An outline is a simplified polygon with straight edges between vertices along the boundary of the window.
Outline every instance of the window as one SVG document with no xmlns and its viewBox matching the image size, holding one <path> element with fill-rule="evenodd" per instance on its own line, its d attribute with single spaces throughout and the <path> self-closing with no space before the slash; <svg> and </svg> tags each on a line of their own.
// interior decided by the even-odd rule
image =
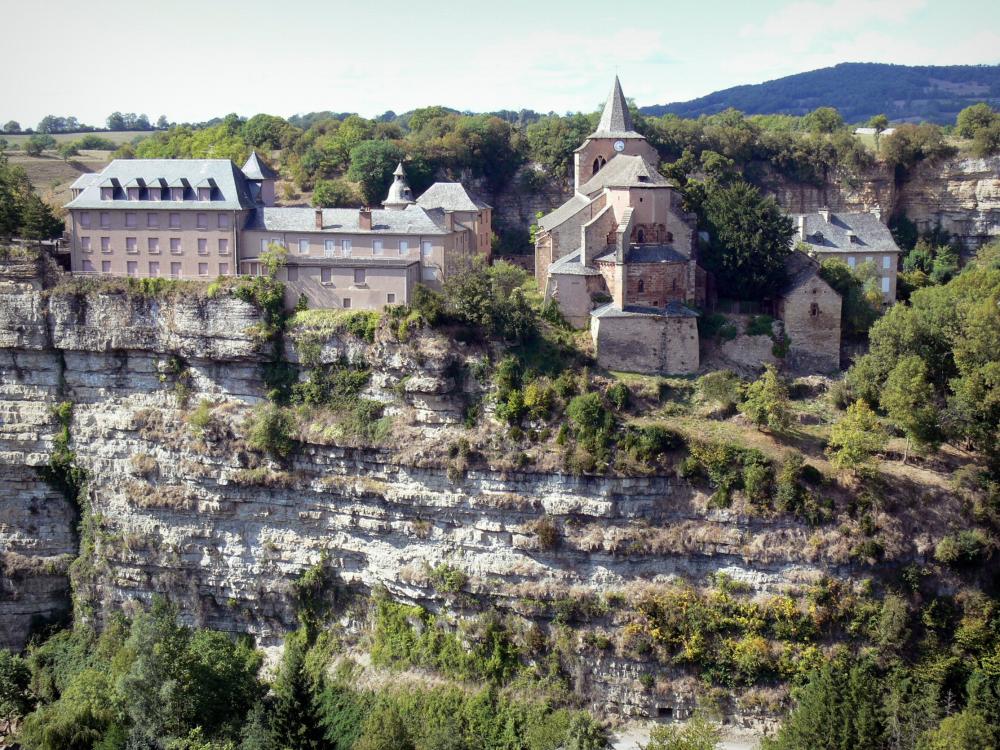
<svg viewBox="0 0 1000 750">
<path fill-rule="evenodd" d="M 208 276 L 208 263 L 198 263 L 198 276 Z"/>
<path fill-rule="evenodd" d="M 197 220 L 197 229 L 207 229 L 208 223 L 207 214 L 203 213 L 198 213 L 196 218 Z"/>
<path fill-rule="evenodd" d="M 331 269 L 328 267 L 322 267 L 321 270 L 321 283 L 331 283 Z"/>
<path fill-rule="evenodd" d="M 351 299 L 347 297 L 343 298 L 343 303 L 342 305 L 344 309 L 348 309 L 351 308 Z"/>
<path fill-rule="evenodd" d="M 182 253 L 181 238 L 170 238 L 170 249 L 171 253 L 176 254 Z"/>
<path fill-rule="evenodd" d="M 883 263 L 882 265 L 883 269 L 888 270 L 891 268 L 891 257 L 887 255 L 888 256 L 883 256 Z"/>
<path fill-rule="evenodd" d="M 137 225 L 137 216 L 135 212 L 126 212 L 125 217 L 125 226 L 128 228 L 135 228 Z"/>
<path fill-rule="evenodd" d="M 644 290 L 644 280 L 640 279 L 639 281 L 638 279 L 638 292 L 643 294 Z"/>
<path fill-rule="evenodd" d="M 865 258 L 865 262 L 868 263 L 872 263 L 873 261 L 873 257 L 871 256 L 866 256 Z"/>
<path fill-rule="evenodd" d="M 113 187 L 101 187 L 101 200 L 113 200 Z"/>
<path fill-rule="evenodd" d="M 218 238 L 218 253 L 221 255 L 228 255 L 228 238 Z"/>
<path fill-rule="evenodd" d="M 158 277 L 160 272 L 160 266 L 159 262 L 155 261 L 151 261 L 148 265 L 149 272 L 149 276 L 154 277 Z"/>
<path fill-rule="evenodd" d="M 260 240 L 260 252 L 262 253 L 268 250 L 268 241 L 265 237 Z"/>
<path fill-rule="evenodd" d="M 229 220 L 228 214 L 220 213 L 218 216 L 217 224 L 219 229 L 228 229 L 230 225 Z"/>
<path fill-rule="evenodd" d="M 102 228 L 106 228 L 110 227 L 111 223 L 110 216 L 110 212 L 100 212 L 100 225 Z"/>
<path fill-rule="evenodd" d="M 384 251 L 383 246 L 383 240 L 379 239 L 375 239 L 373 242 L 373 254 L 377 256 L 382 256 Z"/>
<path fill-rule="evenodd" d="M 300 239 L 298 245 L 299 243 L 299 254 L 307 254 L 309 251 L 309 239 Z"/>
<path fill-rule="evenodd" d="M 887 277 L 881 277 L 881 289 L 883 293 L 888 294 L 890 291 L 890 279 Z"/>
<path fill-rule="evenodd" d="M 101 249 L 102 253 L 111 253 L 110 237 L 103 236 L 105 237 L 101 237 Z"/>
<path fill-rule="evenodd" d="M 90 260 L 85 259 L 82 263 L 82 270 L 85 272 L 94 272 L 94 266 Z"/>
<path fill-rule="evenodd" d="M 91 238 L 88 236 L 84 236 L 80 238 L 81 240 L 81 250 L 85 252 L 91 252 Z"/>
<path fill-rule="evenodd" d="M 325 252 L 325 256 L 331 257 L 335 255 L 335 240 L 326 240 L 324 244 Z"/>
<path fill-rule="evenodd" d="M 175 201 L 182 201 L 183 197 L 184 189 L 181 187 L 175 187 L 171 189 L 171 199 Z"/>
<path fill-rule="evenodd" d="M 645 242 L 645 235 L 644 230 L 640 228 L 637 233 L 637 242 L 641 244 Z"/>
<path fill-rule="evenodd" d="M 366 271 L 362 268 L 354 269 L 354 285 L 364 285 L 366 282 Z"/>
<path fill-rule="evenodd" d="M 396 300 L 396 295 L 393 293 L 387 293 L 387 304 L 394 304 Z"/>
<path fill-rule="evenodd" d="M 83 228 L 91 228 L 91 217 L 89 212 L 81 212 L 79 216 L 80 220 L 80 226 Z"/>
<path fill-rule="evenodd" d="M 207 238 L 198 238 L 197 242 L 198 254 L 201 255 L 208 255 Z"/>
<path fill-rule="evenodd" d="M 810 316 L 814 317 L 818 316 L 820 311 L 818 303 L 813 302 L 810 306 Z"/>
<path fill-rule="evenodd" d="M 138 275 L 137 266 L 137 261 L 127 261 L 127 276 L 134 277 Z"/>
<path fill-rule="evenodd" d="M 101 265 L 101 269 L 102 273 L 111 273 L 111 261 L 102 261 Z"/>
<path fill-rule="evenodd" d="M 849 256 L 847 260 L 848 265 L 850 268 L 854 268 L 856 264 L 856 260 L 854 256 Z"/>
<path fill-rule="evenodd" d="M 133 254 L 137 252 L 137 237 L 126 237 L 126 251 Z"/>
<path fill-rule="evenodd" d="M 198 197 L 199 201 L 209 201 L 211 194 L 211 188 L 207 187 L 198 187 Z"/>
<path fill-rule="evenodd" d="M 158 237 L 150 237 L 147 241 L 147 248 L 149 253 L 156 254 L 160 253 L 159 242 Z"/>
<path fill-rule="evenodd" d="M 429 241 L 423 241 L 421 244 L 421 253 L 422 257 L 427 258 L 431 256 L 432 252 L 432 243 Z"/>
<path fill-rule="evenodd" d="M 298 272 L 299 270 L 297 266 L 289 266 L 286 268 L 287 272 L 287 281 L 298 281 Z"/>
<path fill-rule="evenodd" d="M 220 263 L 218 267 L 218 272 L 220 276 L 225 276 L 229 274 L 229 263 Z"/>
<path fill-rule="evenodd" d="M 341 243 L 343 253 L 345 257 L 350 257 L 352 248 L 350 239 L 343 239 Z"/>
<path fill-rule="evenodd" d="M 146 223 L 148 228 L 159 228 L 159 215 L 156 213 L 147 213 L 147 221 Z"/>
<path fill-rule="evenodd" d="M 147 194 L 148 200 L 153 201 L 161 201 L 161 191 L 159 187 L 148 187 L 147 190 Z"/>
<path fill-rule="evenodd" d="M 181 262 L 170 262 L 170 276 L 173 278 L 179 278 L 181 274 Z"/>
<path fill-rule="evenodd" d="M 400 240 L 399 245 L 399 255 L 405 255 L 409 253 L 409 248 L 408 241 L 404 240 Z"/>
<path fill-rule="evenodd" d="M 421 266 L 421 276 L 423 281 L 433 281 L 437 280 L 437 269 L 432 266 Z"/>
<path fill-rule="evenodd" d="M 180 217 L 179 213 L 174 212 L 169 214 L 169 228 L 180 228 L 181 224 Z"/>
<path fill-rule="evenodd" d="M 127 196 L 129 201 L 138 201 L 139 197 L 139 187 L 128 187 L 127 190 Z"/>
</svg>

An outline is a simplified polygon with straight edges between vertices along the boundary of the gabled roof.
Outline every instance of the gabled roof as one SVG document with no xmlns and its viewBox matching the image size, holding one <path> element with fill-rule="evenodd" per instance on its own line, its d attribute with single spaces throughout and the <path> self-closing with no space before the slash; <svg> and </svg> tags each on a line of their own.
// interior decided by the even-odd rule
<svg viewBox="0 0 1000 750">
<path fill-rule="evenodd" d="M 100 173 L 83 173 L 71 184 L 70 188 L 75 190 L 79 189 L 81 190 L 99 181 L 101 176 Z"/>
<path fill-rule="evenodd" d="M 796 216 L 796 233 L 793 240 L 804 242 L 817 252 L 824 253 L 836 252 L 841 253 L 851 253 L 900 252 L 887 226 L 873 213 L 838 213 L 830 212 L 828 220 L 818 213 L 813 213 Z M 801 239 L 798 233 L 798 223 L 800 216 L 804 219 L 805 239 Z M 856 240 L 851 241 L 851 232 Z"/>
<path fill-rule="evenodd" d="M 257 181 L 278 179 L 278 173 L 259 157 L 255 150 L 254 150 L 241 169 L 247 179 Z"/>
<path fill-rule="evenodd" d="M 598 269 L 583 265 L 580 261 L 580 257 L 581 251 L 578 249 L 560 258 L 551 264 L 548 269 L 548 273 L 552 275 L 567 274 L 571 275 L 594 276 L 601 275 Z"/>
<path fill-rule="evenodd" d="M 623 138 L 642 138 L 641 134 L 635 131 L 631 115 L 618 78 L 616 74 L 613 86 L 605 104 L 597 129 L 591 134 L 590 138 L 599 137 L 606 138 L 610 137 Z"/>
<path fill-rule="evenodd" d="M 472 196 L 460 182 L 436 182 L 417 199 L 416 203 L 426 208 L 441 208 L 447 211 L 477 211 L 491 206 Z"/>
<path fill-rule="evenodd" d="M 558 226 L 588 206 L 593 200 L 577 193 L 566 202 L 538 220 L 539 226 L 544 230 L 550 230 Z"/>
<path fill-rule="evenodd" d="M 100 174 L 100 183 L 115 186 L 124 184 L 133 179 L 140 178 L 152 180 L 163 178 L 171 187 L 197 183 L 206 180 L 214 180 L 215 198 L 211 201 L 178 201 L 170 203 L 170 210 L 239 210 L 254 207 L 245 175 L 228 159 L 115 159 Z M 67 204 L 68 208 L 90 209 L 127 208 L 133 210 L 137 208 L 165 208 L 164 202 L 143 200 L 124 202 L 101 200 L 99 184 L 95 181 L 83 187 L 81 193 Z"/>
<path fill-rule="evenodd" d="M 310 208 L 276 207 L 259 207 L 249 216 L 245 229 L 259 231 L 342 234 L 447 235 L 448 231 L 435 222 L 429 212 L 422 207 L 411 204 L 400 210 L 372 209 L 372 230 L 361 230 L 358 209 L 346 208 L 334 208 L 322 209 L 322 229 L 317 229 L 315 222 L 316 209 Z"/>
<path fill-rule="evenodd" d="M 781 292 L 782 296 L 788 295 L 814 277 L 818 277 L 826 284 L 819 275 L 820 265 L 815 259 L 811 258 L 804 253 L 796 250 L 789 255 L 785 262 L 785 269 L 787 278 Z"/>
<path fill-rule="evenodd" d="M 689 260 L 671 245 L 630 245 L 625 252 L 625 263 L 664 263 L 685 262 Z M 613 247 L 610 251 L 594 259 L 598 261 L 616 261 L 616 251 Z"/>
<path fill-rule="evenodd" d="M 656 168 L 640 156 L 619 154 L 611 160 L 589 180 L 578 188 L 577 192 L 586 195 L 590 195 L 607 187 L 672 187 L 673 183 L 661 174 Z"/>
<path fill-rule="evenodd" d="M 618 318 L 637 317 L 665 317 L 669 318 L 688 317 L 698 317 L 698 313 L 678 301 L 669 301 L 662 307 L 657 307 L 637 305 L 627 305 L 623 307 L 618 307 L 613 303 L 609 303 L 590 312 L 592 317 L 601 318 L 614 317 Z"/>
</svg>

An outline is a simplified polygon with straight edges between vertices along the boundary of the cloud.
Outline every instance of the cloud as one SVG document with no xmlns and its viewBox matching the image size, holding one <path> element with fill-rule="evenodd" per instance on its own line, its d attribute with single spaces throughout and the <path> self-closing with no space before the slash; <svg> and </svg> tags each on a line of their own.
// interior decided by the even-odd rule
<svg viewBox="0 0 1000 750">
<path fill-rule="evenodd" d="M 814 40 L 828 38 L 840 32 L 849 32 L 871 27 L 875 22 L 898 24 L 926 5 L 926 0 L 894 0 L 890 2 L 873 2 L 869 0 L 834 0 L 830 2 L 796 2 L 788 4 L 763 19 L 760 23 L 744 26 L 738 34 L 744 38 L 779 38 L 796 47 L 808 47 Z"/>
</svg>

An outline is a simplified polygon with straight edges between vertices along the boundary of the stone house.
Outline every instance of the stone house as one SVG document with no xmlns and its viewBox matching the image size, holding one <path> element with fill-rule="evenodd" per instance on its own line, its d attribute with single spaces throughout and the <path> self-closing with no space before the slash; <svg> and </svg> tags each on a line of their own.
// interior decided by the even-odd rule
<svg viewBox="0 0 1000 750">
<path fill-rule="evenodd" d="M 833 212 L 825 208 L 813 213 L 795 215 L 797 232 L 793 240 L 802 245 L 807 253 L 821 262 L 828 258 L 837 258 L 843 261 L 852 269 L 864 263 L 872 263 L 878 274 L 880 288 L 886 305 L 891 305 L 896 301 L 897 273 L 901 250 L 896 244 L 889 229 L 882 220 L 880 210 L 869 212 Z"/>
<path fill-rule="evenodd" d="M 835 372 L 840 368 L 841 313 L 842 297 L 819 275 L 820 265 L 816 260 L 797 250 L 792 253 L 786 261 L 787 281 L 777 302 L 777 315 L 782 321 L 789 346 L 785 359 L 786 364 L 795 371 Z"/>
<path fill-rule="evenodd" d="M 677 187 L 657 171 L 658 155 L 641 134 L 635 131 L 619 81 L 616 77 L 597 128 L 574 153 L 574 196 L 538 221 L 535 276 L 546 298 L 555 300 L 564 316 L 574 327 L 591 329 L 600 364 L 611 369 L 660 374 L 695 372 L 699 366 L 697 316 L 690 306 L 704 304 L 705 274 L 697 265 L 695 219 L 683 210 Z"/>
<path fill-rule="evenodd" d="M 279 277 L 286 283 L 287 301 L 291 306 L 303 295 L 313 307 L 376 309 L 388 304 L 406 304 L 418 283 L 439 287 L 448 276 L 480 256 L 490 257 L 492 208 L 471 196 L 460 183 L 437 183 L 415 200 L 400 163 L 382 208 L 318 209 L 274 206 L 276 173 L 253 152 L 241 170 L 228 160 L 115 160 L 100 173 L 81 176 L 73 185 L 69 204 L 71 269 L 74 273 L 188 279 L 263 273 L 259 254 L 272 242 L 287 249 L 289 258 Z"/>
</svg>

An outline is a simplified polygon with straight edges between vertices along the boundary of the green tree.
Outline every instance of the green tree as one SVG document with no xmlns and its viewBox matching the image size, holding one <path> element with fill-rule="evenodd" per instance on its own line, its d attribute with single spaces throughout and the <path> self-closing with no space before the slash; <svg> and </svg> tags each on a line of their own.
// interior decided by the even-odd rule
<svg viewBox="0 0 1000 750">
<path fill-rule="evenodd" d="M 268 453 L 278 459 L 284 459 L 290 454 L 296 444 L 293 435 L 295 427 L 294 419 L 289 411 L 273 403 L 266 403 L 257 407 L 247 422 L 247 445 L 253 449 Z"/>
<path fill-rule="evenodd" d="M 747 387 L 744 400 L 738 405 L 738 409 L 759 429 L 765 426 L 774 431 L 782 431 L 788 428 L 791 420 L 787 387 L 773 365 L 767 364 L 763 375 Z"/>
<path fill-rule="evenodd" d="M 910 441 L 920 446 L 936 447 L 943 440 L 939 427 L 939 410 L 936 404 L 937 397 L 934 389 L 927 378 L 927 368 L 925 363 L 918 355 L 910 355 L 900 360 L 889 374 L 881 394 L 880 401 L 882 407 L 891 419 L 906 431 L 908 446 Z M 907 457 L 904 453 L 904 464 Z"/>
<path fill-rule="evenodd" d="M 882 132 L 888 128 L 889 124 L 889 120 L 885 114 L 879 114 L 870 118 L 866 126 L 873 128 L 875 132 L 874 137 L 875 145 L 877 150 L 879 149 L 880 141 Z"/>
<path fill-rule="evenodd" d="M 307 669 L 306 658 L 309 646 L 308 637 L 305 627 L 286 636 L 281 665 L 272 686 L 273 699 L 271 709 L 271 721 L 272 731 L 280 743 L 280 747 L 290 750 L 312 750 L 323 747 L 323 732 L 314 700 L 317 685 Z"/>
<path fill-rule="evenodd" d="M 58 152 L 63 161 L 68 161 L 70 158 L 79 154 L 78 148 L 76 143 L 67 141 L 58 146 Z"/>
<path fill-rule="evenodd" d="M 645 745 L 645 750 L 714 750 L 721 737 L 721 731 L 715 723 L 697 713 L 692 719 L 682 725 L 663 725 L 655 727 L 651 732 L 649 744 Z"/>
<path fill-rule="evenodd" d="M 388 141 L 368 140 L 359 143 L 350 150 L 350 166 L 347 173 L 347 178 L 358 183 L 365 205 L 379 205 L 387 194 L 393 171 L 404 155 L 400 147 Z"/>
<path fill-rule="evenodd" d="M 290 147 L 301 134 L 301 130 L 291 125 L 283 118 L 267 114 L 257 114 L 241 125 L 240 132 L 242 138 L 246 143 L 259 148 L 274 149 Z"/>
<path fill-rule="evenodd" d="M 573 163 L 573 152 L 594 129 L 595 124 L 590 117 L 582 114 L 564 116 L 550 115 L 528 125 L 526 132 L 530 159 L 540 164 L 547 173 L 559 179 L 565 179 L 572 173 Z"/>
<path fill-rule="evenodd" d="M 843 469 L 856 470 L 869 463 L 874 454 L 884 449 L 887 438 L 885 430 L 875 414 L 864 400 L 858 400 L 849 406 L 845 415 L 831 429 L 828 451 L 835 466 Z"/>
<path fill-rule="evenodd" d="M 965 138 L 974 138 L 981 129 L 989 127 L 1000 117 L 989 104 L 982 102 L 963 108 L 956 117 L 955 133 L 959 136 Z"/>
<path fill-rule="evenodd" d="M 106 122 L 108 130 L 115 131 L 127 130 L 126 125 L 125 118 L 122 113 L 116 111 L 107 117 Z"/>
<path fill-rule="evenodd" d="M 349 183 L 343 180 L 338 179 L 334 180 L 320 180 L 315 183 L 311 204 L 315 207 L 348 207 L 356 205 L 360 202 L 360 197 Z"/>
<path fill-rule="evenodd" d="M 803 127 L 808 130 L 819 133 L 832 133 L 844 126 L 844 121 L 838 110 L 832 107 L 820 107 L 805 115 L 802 120 Z"/>
<path fill-rule="evenodd" d="M 3 127 L 3 132 L 10 134 L 19 134 L 21 131 L 21 126 L 17 121 L 11 120 L 5 123 Z"/>
<path fill-rule="evenodd" d="M 881 300 L 873 301 L 865 292 L 865 282 L 859 275 L 860 270 L 852 270 L 841 259 L 825 259 L 821 264 L 820 275 L 842 298 L 842 331 L 846 337 L 859 338 L 867 334 L 872 325 L 878 317 Z"/>
<path fill-rule="evenodd" d="M 20 221 L 20 234 L 24 239 L 37 240 L 46 240 L 60 238 L 65 230 L 64 221 L 56 216 L 46 203 L 32 191 L 22 198 Z"/>
<path fill-rule="evenodd" d="M 34 134 L 29 138 L 24 147 L 26 153 L 31 156 L 40 156 L 46 150 L 52 149 L 56 147 L 56 141 L 51 135 L 45 134 Z"/>
<path fill-rule="evenodd" d="M 926 733 L 919 739 L 918 750 L 989 750 L 996 747 L 996 728 L 990 725 L 982 715 L 966 710 L 943 719 L 937 728 Z"/>
<path fill-rule="evenodd" d="M 757 188 L 742 180 L 738 180 L 725 187 L 713 181 L 706 183 L 707 195 L 704 205 L 704 219 L 710 234 L 709 246 L 702 255 L 702 262 L 715 276 L 721 295 L 741 299 L 762 299 L 774 296 L 783 285 L 785 278 L 785 259 L 791 251 L 792 223 L 772 198 L 761 196 Z"/>
<path fill-rule="evenodd" d="M 30 671 L 25 661 L 19 656 L 5 649 L 0 649 L 0 737 L 8 734 L 13 723 L 27 713 L 31 707 L 31 702 L 28 688 L 30 680 Z"/>
</svg>

